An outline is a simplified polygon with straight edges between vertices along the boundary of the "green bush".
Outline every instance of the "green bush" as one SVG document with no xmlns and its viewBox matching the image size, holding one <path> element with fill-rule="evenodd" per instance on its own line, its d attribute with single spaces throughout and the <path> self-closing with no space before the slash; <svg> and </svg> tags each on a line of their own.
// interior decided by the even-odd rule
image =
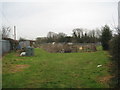
<svg viewBox="0 0 120 90">
<path fill-rule="evenodd" d="M 110 42 L 110 53 L 112 56 L 112 60 L 114 61 L 115 67 L 111 68 L 113 69 L 113 73 L 115 74 L 115 78 L 114 76 L 113 80 L 114 78 L 113 83 L 115 87 L 120 87 L 120 33 L 117 34 L 119 35 L 114 36 L 114 37 Z"/>
<path fill-rule="evenodd" d="M 119 63 L 120 61 L 120 35 L 116 35 L 110 42 L 110 52 L 114 60 L 118 61 Z"/>
<path fill-rule="evenodd" d="M 111 40 L 112 36 L 112 32 L 109 27 L 110 26 L 105 25 L 102 30 L 101 41 L 103 49 L 104 50 L 109 50 L 109 41 Z"/>
</svg>

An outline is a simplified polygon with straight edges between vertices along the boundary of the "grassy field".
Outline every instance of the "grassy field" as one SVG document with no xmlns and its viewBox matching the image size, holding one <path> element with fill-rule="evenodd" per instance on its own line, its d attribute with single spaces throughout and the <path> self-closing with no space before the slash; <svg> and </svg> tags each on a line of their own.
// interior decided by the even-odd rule
<svg viewBox="0 0 120 90">
<path fill-rule="evenodd" d="M 31 57 L 20 57 L 14 52 L 8 54 L 3 57 L 3 88 L 105 88 L 109 87 L 108 82 L 109 78 L 111 77 L 108 72 L 109 67 L 107 66 L 110 62 L 109 58 L 108 57 L 108 53 L 104 51 L 102 51 L 99 47 L 99 51 L 95 52 L 87 53 L 89 52 L 79 53 L 49 53 L 44 51 L 44 50 L 37 48 L 35 50 L 35 56 Z M 97 68 L 97 67 L 98 64 L 102 64 L 104 66 Z"/>
</svg>

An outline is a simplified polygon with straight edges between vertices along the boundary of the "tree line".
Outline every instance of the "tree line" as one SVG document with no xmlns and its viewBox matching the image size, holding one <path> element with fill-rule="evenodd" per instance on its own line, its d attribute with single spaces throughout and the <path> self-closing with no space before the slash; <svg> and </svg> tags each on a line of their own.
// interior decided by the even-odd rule
<svg viewBox="0 0 120 90">
<path fill-rule="evenodd" d="M 62 32 L 57 34 L 58 33 L 52 32 L 48 32 L 47 36 L 45 37 L 38 37 L 36 40 L 36 41 L 38 44 L 43 43 L 50 43 L 54 42 L 59 43 L 66 43 L 70 42 L 75 43 L 93 43 L 100 42 L 101 29 L 100 31 L 99 29 L 93 30 L 87 30 L 80 28 L 75 28 L 77 29 L 73 29 L 72 32 L 72 36 L 68 36 L 68 35 Z"/>
</svg>

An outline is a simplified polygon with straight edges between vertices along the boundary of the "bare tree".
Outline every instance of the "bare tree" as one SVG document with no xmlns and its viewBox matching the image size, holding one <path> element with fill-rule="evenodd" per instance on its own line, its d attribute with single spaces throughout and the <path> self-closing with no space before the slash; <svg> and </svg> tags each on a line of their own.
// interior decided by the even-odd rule
<svg viewBox="0 0 120 90">
<path fill-rule="evenodd" d="M 95 31 L 96 32 L 95 37 L 100 38 L 101 34 L 102 36 L 102 31 L 101 30 L 97 28 Z"/>
<path fill-rule="evenodd" d="M 77 29 L 73 29 L 73 37 L 81 38 L 83 34 L 83 29 L 81 28 L 75 28 Z"/>
<path fill-rule="evenodd" d="M 10 27 L 2 26 L 2 38 L 8 38 L 10 35 L 11 28 Z"/>
<path fill-rule="evenodd" d="M 61 32 L 62 33 L 58 33 L 57 37 L 58 35 L 58 38 L 68 36 L 66 34 Z"/>
<path fill-rule="evenodd" d="M 53 32 L 48 32 L 47 37 L 49 38 L 53 38 L 57 36 L 57 34 Z"/>
</svg>

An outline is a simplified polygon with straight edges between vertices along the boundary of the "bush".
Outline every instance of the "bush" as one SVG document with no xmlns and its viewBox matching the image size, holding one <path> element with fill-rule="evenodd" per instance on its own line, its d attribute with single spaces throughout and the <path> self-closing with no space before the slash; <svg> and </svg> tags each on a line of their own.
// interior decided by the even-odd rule
<svg viewBox="0 0 120 90">
<path fill-rule="evenodd" d="M 118 61 L 120 64 L 120 35 L 116 35 L 110 42 L 110 52 L 114 60 Z"/>
<path fill-rule="evenodd" d="M 115 67 L 113 67 L 113 72 L 115 75 L 113 82 L 115 88 L 116 87 L 120 87 L 120 34 L 116 35 L 110 42 L 110 53 L 112 56 L 112 60 L 114 61 Z"/>
<path fill-rule="evenodd" d="M 102 30 L 101 41 L 103 49 L 104 50 L 109 50 L 109 41 L 110 41 L 112 37 L 112 33 L 109 27 L 110 26 L 105 25 Z"/>
</svg>

